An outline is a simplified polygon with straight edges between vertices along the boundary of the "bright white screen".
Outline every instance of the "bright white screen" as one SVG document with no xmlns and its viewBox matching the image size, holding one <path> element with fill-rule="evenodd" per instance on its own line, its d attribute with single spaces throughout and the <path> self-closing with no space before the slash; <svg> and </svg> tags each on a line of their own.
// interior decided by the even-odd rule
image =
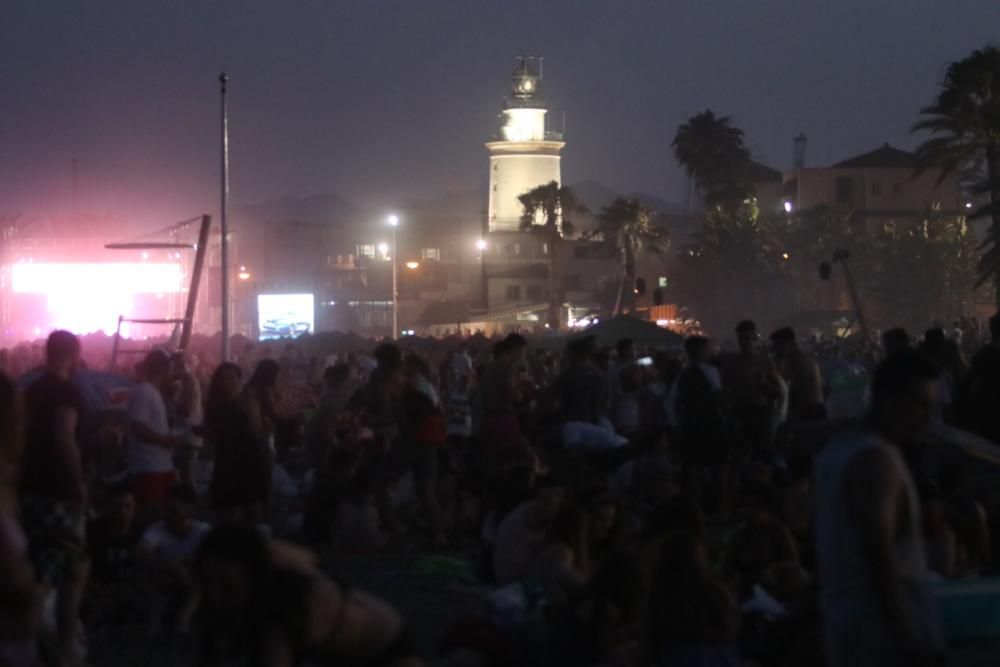
<svg viewBox="0 0 1000 667">
<path fill-rule="evenodd" d="M 130 294 L 145 293 L 175 293 L 183 290 L 183 276 L 180 264 L 172 263 L 19 263 L 13 265 L 12 288 L 15 293 L 70 294 L 89 296 L 110 292 Z"/>
<path fill-rule="evenodd" d="M 178 263 L 130 263 L 117 262 L 113 263 L 17 263 L 12 266 L 12 291 L 17 294 L 46 294 L 46 317 L 36 319 L 35 336 L 39 335 L 47 328 L 60 328 L 83 334 L 99 331 L 110 334 L 115 332 L 119 316 L 134 316 L 135 297 L 142 294 L 161 295 L 178 293 L 184 290 L 182 266 Z M 121 330 L 128 336 L 129 325 L 125 324 Z"/>
<path fill-rule="evenodd" d="M 260 336 L 260 340 L 269 340 L 296 336 L 314 331 L 314 294 L 268 295 L 258 295 L 258 320 Z"/>
</svg>

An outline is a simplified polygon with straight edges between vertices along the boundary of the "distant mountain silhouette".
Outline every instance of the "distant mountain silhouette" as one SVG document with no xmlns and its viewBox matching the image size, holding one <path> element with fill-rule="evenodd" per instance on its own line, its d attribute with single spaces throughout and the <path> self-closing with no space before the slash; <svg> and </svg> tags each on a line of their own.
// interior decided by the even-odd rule
<svg viewBox="0 0 1000 667">
<path fill-rule="evenodd" d="M 360 212 L 358 208 L 346 200 L 336 195 L 327 193 L 300 197 L 286 196 L 261 202 L 233 206 L 233 218 L 238 222 L 256 223 L 293 221 L 314 224 L 350 224 L 359 217 Z"/>
<path fill-rule="evenodd" d="M 234 206 L 232 215 L 235 222 L 251 224 L 289 222 L 322 225 L 336 225 L 345 229 L 366 227 L 391 210 L 383 205 L 366 206 L 351 202 L 335 194 L 327 193 L 301 197 L 287 196 L 255 203 Z M 486 215 L 488 192 L 484 188 L 450 193 L 436 198 L 403 200 L 391 208 L 416 223 L 429 224 L 450 224 L 457 220 L 472 228 L 479 228 Z M 622 194 L 597 181 L 585 180 L 569 185 L 583 203 L 594 215 L 619 196 L 637 199 L 641 204 L 663 214 L 684 213 L 684 207 L 648 194 L 640 193 Z"/>
<path fill-rule="evenodd" d="M 583 204 L 594 214 L 620 196 L 630 199 L 637 199 L 640 204 L 657 212 L 669 215 L 682 213 L 686 212 L 686 208 L 679 204 L 667 201 L 656 196 L 638 192 L 620 193 L 602 183 L 592 180 L 586 180 L 569 184 L 570 189 L 574 192 Z"/>
</svg>

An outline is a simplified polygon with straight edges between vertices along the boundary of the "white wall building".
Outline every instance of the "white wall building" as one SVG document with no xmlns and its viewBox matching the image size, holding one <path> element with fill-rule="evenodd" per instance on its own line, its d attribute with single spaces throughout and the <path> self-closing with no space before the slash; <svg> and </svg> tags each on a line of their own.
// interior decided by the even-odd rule
<svg viewBox="0 0 1000 667">
<path fill-rule="evenodd" d="M 502 112 L 502 125 L 496 140 L 485 143 L 490 155 L 490 177 L 488 215 L 488 232 L 518 231 L 522 207 L 517 197 L 534 188 L 554 181 L 561 183 L 560 151 L 565 145 L 560 134 L 546 130 L 546 110 L 540 96 L 540 88 L 542 79 L 541 60 L 521 57 L 512 77 L 512 97 L 508 99 Z"/>
</svg>

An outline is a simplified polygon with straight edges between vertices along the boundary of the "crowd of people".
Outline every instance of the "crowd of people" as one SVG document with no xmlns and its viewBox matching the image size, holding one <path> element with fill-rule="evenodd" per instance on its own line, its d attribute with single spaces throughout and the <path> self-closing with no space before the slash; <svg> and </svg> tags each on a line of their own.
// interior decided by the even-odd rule
<svg viewBox="0 0 1000 667">
<path fill-rule="evenodd" d="M 97 628 L 141 622 L 148 636 L 195 635 L 201 664 L 320 665 L 595 665 L 681 667 L 940 664 L 948 648 L 933 594 L 934 583 L 991 574 L 997 563 L 990 537 L 998 499 L 971 493 L 965 486 L 966 463 L 958 449 L 931 466 L 921 446 L 929 426 L 946 423 L 1000 443 L 1000 315 L 990 321 L 991 340 L 982 345 L 962 328 L 931 327 L 918 342 L 900 328 L 884 332 L 879 346 L 807 343 L 786 327 L 762 339 L 753 321 L 738 322 L 731 350 L 701 336 L 687 336 L 682 350 L 646 350 L 628 338 L 604 348 L 588 335 L 572 337 L 559 355 L 510 333 L 485 354 L 460 343 L 430 355 L 384 341 L 369 354 L 326 352 L 322 362 L 305 362 L 292 346 L 283 354 L 196 367 L 189 356 L 154 349 L 136 366 L 126 415 L 91 415 L 74 380 L 82 356 L 79 338 L 54 331 L 44 349 L 44 371 L 23 383 L 0 377 L 0 665 L 86 665 L 87 636 Z M 455 554 L 474 562 L 482 601 L 439 638 L 415 637 L 391 602 L 368 595 L 327 570 L 331 552 L 359 557 L 390 552 Z M 848 384 L 859 397 L 853 410 L 841 399 Z"/>
</svg>

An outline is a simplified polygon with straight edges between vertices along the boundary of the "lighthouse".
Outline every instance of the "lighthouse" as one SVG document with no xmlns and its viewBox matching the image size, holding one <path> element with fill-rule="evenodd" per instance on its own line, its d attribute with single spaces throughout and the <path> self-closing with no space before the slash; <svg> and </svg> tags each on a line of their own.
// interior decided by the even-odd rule
<svg viewBox="0 0 1000 667">
<path fill-rule="evenodd" d="M 488 219 L 488 232 L 519 232 L 522 207 L 518 197 L 536 187 L 554 181 L 561 184 L 560 153 L 565 144 L 562 135 L 546 129 L 546 109 L 541 96 L 542 74 L 542 59 L 537 57 L 518 57 L 512 76 L 512 90 L 504 105 L 501 116 L 501 126 L 495 139 L 486 143 L 490 156 Z"/>
</svg>

